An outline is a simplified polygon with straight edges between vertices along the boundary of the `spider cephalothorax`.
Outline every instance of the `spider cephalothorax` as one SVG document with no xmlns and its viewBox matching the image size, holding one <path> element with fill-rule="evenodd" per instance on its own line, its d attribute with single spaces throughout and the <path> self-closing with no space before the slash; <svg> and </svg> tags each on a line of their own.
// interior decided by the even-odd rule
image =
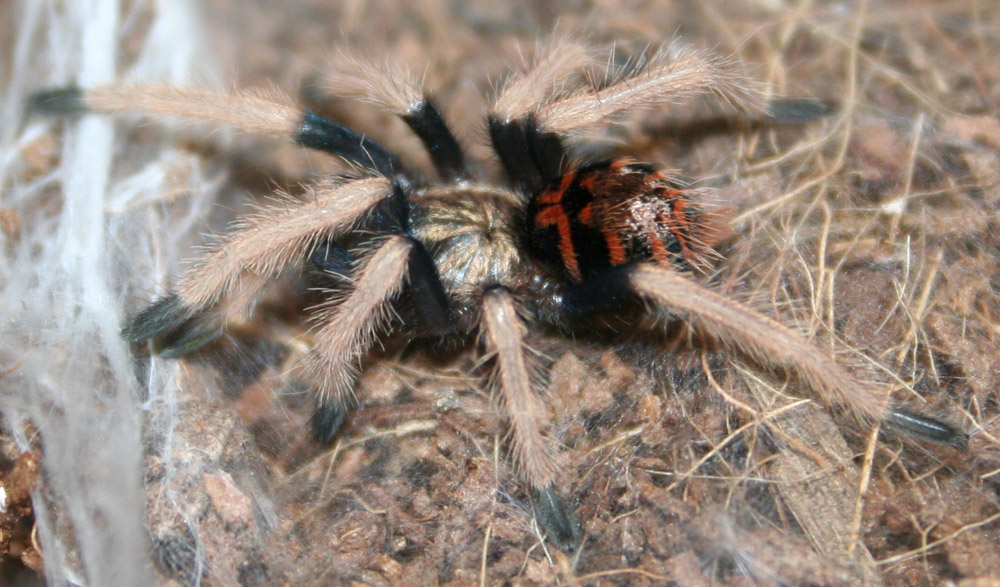
<svg viewBox="0 0 1000 587">
<path fill-rule="evenodd" d="M 713 336 L 769 366 L 793 373 L 827 403 L 845 406 L 864 419 L 886 421 L 933 440 L 962 444 L 965 436 L 951 426 L 895 408 L 863 386 L 827 354 L 793 330 L 696 282 L 684 273 L 704 265 L 714 243 L 727 234 L 728 226 L 689 190 L 655 167 L 625 159 L 579 163 L 567 152 L 567 133 L 595 124 L 620 111 L 707 92 L 750 116 L 767 116 L 763 94 L 729 62 L 702 52 L 676 48 L 636 61 L 601 83 L 593 82 L 590 52 L 575 42 L 554 42 L 530 71 L 507 81 L 486 117 L 490 138 L 510 183 L 509 188 L 477 180 L 458 143 L 431 100 L 405 71 L 381 69 L 362 59 L 345 55 L 326 82 L 332 94 L 365 99 L 398 114 L 424 142 L 440 180 L 424 182 L 384 146 L 275 95 L 250 92 L 228 94 L 163 87 L 116 86 L 86 90 L 64 89 L 37 94 L 34 107 L 49 112 L 141 110 L 153 115 L 220 121 L 245 130 L 290 136 L 301 146 L 334 153 L 360 170 L 356 175 L 331 177 L 310 184 L 303 195 L 252 215 L 180 279 L 171 293 L 130 318 L 123 333 L 132 342 L 155 339 L 162 355 L 189 354 L 219 335 L 228 323 L 249 316 L 265 287 L 288 265 L 310 265 L 327 278 L 328 300 L 312 308 L 313 345 L 299 372 L 319 393 L 313 433 L 324 442 L 336 435 L 352 396 L 358 360 L 396 314 L 415 336 L 477 340 L 493 357 L 490 378 L 510 427 L 511 452 L 533 496 L 539 522 L 556 544 L 573 549 L 581 537 L 573 508 L 556 487 L 557 467 L 551 441 L 543 432 L 535 369 L 524 341 L 530 326 L 540 321 L 559 328 L 595 313 L 640 307 L 634 300 L 677 314 Z"/>
</svg>

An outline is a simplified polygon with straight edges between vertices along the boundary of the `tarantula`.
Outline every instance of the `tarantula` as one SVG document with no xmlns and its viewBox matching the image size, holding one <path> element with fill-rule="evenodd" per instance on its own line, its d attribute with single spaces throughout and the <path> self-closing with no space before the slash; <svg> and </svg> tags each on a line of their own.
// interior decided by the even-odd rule
<svg viewBox="0 0 1000 587">
<path fill-rule="evenodd" d="M 352 175 L 326 177 L 308 186 L 303 195 L 251 215 L 181 278 L 172 292 L 128 319 L 122 334 L 132 343 L 154 339 L 162 356 L 186 355 L 218 337 L 229 323 L 248 318 L 265 287 L 288 265 L 311 266 L 327 277 L 327 300 L 311 308 L 313 347 L 301 363 L 301 376 L 319 392 L 312 427 L 316 439 L 331 442 L 348 411 L 360 358 L 397 315 L 419 337 L 477 338 L 493 358 L 491 381 L 510 428 L 510 450 L 532 497 L 537 519 L 551 541 L 565 549 L 574 549 L 582 537 L 574 509 L 556 486 L 557 463 L 537 415 L 542 412 L 533 357 L 524 344 L 527 330 L 537 323 L 559 327 L 597 314 L 646 307 L 672 312 L 765 366 L 792 373 L 828 404 L 843 405 L 864 419 L 888 422 L 927 439 L 961 445 L 965 434 L 948 424 L 899 409 L 870 392 L 833 359 L 794 330 L 691 279 L 692 270 L 703 266 L 727 228 L 721 217 L 696 200 L 697 194 L 654 166 L 621 159 L 579 163 L 568 154 L 566 136 L 620 112 L 707 93 L 742 113 L 767 118 L 765 94 L 730 62 L 705 52 L 673 47 L 634 61 L 599 83 L 587 75 L 597 62 L 584 46 L 562 40 L 551 45 L 529 70 L 506 81 L 487 115 L 488 136 L 510 182 L 509 188 L 478 180 L 434 102 L 403 68 L 379 67 L 359 57 L 344 54 L 326 82 L 331 94 L 369 101 L 401 117 L 426 146 L 439 180 L 427 181 L 379 143 L 298 106 L 273 91 L 225 93 L 169 87 L 120 85 L 90 89 L 66 88 L 38 93 L 33 108 L 50 113 L 142 111 L 149 115 L 223 122 L 239 129 L 291 137 L 299 145 L 337 155 L 357 169 Z"/>
</svg>

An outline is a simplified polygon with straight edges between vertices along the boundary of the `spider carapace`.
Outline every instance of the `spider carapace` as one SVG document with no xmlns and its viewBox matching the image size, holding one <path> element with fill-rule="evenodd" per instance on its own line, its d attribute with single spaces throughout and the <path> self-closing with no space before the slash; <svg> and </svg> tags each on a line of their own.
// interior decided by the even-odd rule
<svg viewBox="0 0 1000 587">
<path fill-rule="evenodd" d="M 559 488 L 560 468 L 553 440 L 545 433 L 535 358 L 528 345 L 532 325 L 544 323 L 560 331 L 584 315 L 627 307 L 671 312 L 763 366 L 785 370 L 829 405 L 842 406 L 865 421 L 885 421 L 923 438 L 963 446 L 966 434 L 952 426 L 893 406 L 797 331 L 692 279 L 688 269 L 700 267 L 728 228 L 719 215 L 696 201 L 697 190 L 684 189 L 657 168 L 623 159 L 579 164 L 572 159 L 566 137 L 622 111 L 708 93 L 747 115 L 764 118 L 768 110 L 762 92 L 728 60 L 675 45 L 638 59 L 602 78 L 591 49 L 566 39 L 551 43 L 531 69 L 508 79 L 486 116 L 489 136 L 508 183 L 480 179 L 435 105 L 407 72 L 344 54 L 324 82 L 331 94 L 369 101 L 398 115 L 424 143 L 439 180 L 429 181 L 408 169 L 394 153 L 369 138 L 304 109 L 272 91 L 226 93 L 159 86 L 116 86 L 88 89 L 65 88 L 37 93 L 32 107 L 47 113 L 144 111 L 146 115 L 221 122 L 242 130 L 290 137 L 301 146 L 334 154 L 354 166 L 354 174 L 325 177 L 307 185 L 303 194 L 252 214 L 179 279 L 169 293 L 129 318 L 122 333 L 129 342 L 154 341 L 161 355 L 184 355 L 217 338 L 229 324 L 252 315 L 265 288 L 290 265 L 321 270 L 330 299 L 309 309 L 312 345 L 297 374 L 317 390 L 318 406 L 312 421 L 314 437 L 328 443 L 336 434 L 352 400 L 360 358 L 400 315 L 411 333 L 473 340 L 491 356 L 488 379 L 510 428 L 509 451 L 531 495 L 539 525 L 557 546 L 573 550 L 583 537 L 572 502 Z"/>
</svg>

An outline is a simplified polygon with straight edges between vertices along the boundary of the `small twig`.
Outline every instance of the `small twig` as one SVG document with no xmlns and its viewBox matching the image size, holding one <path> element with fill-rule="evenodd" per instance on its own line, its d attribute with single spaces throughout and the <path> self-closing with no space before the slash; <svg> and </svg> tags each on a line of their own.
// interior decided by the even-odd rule
<svg viewBox="0 0 1000 587">
<path fill-rule="evenodd" d="M 963 526 L 951 534 L 935 541 L 928 543 L 917 549 L 876 562 L 876 565 L 882 566 L 902 561 L 911 558 L 936 547 L 948 541 L 969 530 L 990 524 L 994 521 L 1000 519 L 1000 512 L 999 512 L 979 522 Z"/>
</svg>

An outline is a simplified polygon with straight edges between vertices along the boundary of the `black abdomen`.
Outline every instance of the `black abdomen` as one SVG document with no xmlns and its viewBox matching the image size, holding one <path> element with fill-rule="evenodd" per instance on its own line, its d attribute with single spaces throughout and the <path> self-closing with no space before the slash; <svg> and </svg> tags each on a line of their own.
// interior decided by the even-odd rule
<svg viewBox="0 0 1000 587">
<path fill-rule="evenodd" d="M 528 209 L 531 250 L 536 258 L 552 266 L 561 268 L 572 281 L 581 282 L 603 269 L 639 261 L 670 263 L 686 268 L 700 263 L 710 244 L 719 238 L 708 238 L 719 232 L 718 227 L 706 220 L 716 218 L 715 214 L 707 214 L 691 202 L 689 195 L 663 174 L 648 165 L 634 163 L 625 158 L 588 165 L 564 175 L 541 190 L 533 197 Z"/>
</svg>

